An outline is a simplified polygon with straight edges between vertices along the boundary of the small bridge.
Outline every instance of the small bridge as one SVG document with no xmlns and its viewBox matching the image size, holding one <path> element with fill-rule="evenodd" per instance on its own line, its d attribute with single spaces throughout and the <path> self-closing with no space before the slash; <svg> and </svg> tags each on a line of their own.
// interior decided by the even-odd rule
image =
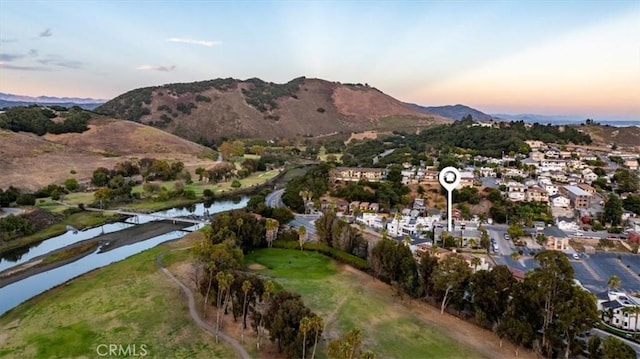
<svg viewBox="0 0 640 359">
<path fill-rule="evenodd" d="M 192 224 L 200 224 L 205 225 L 209 223 L 209 220 L 205 218 L 200 219 L 192 218 L 176 217 L 164 216 L 152 213 L 146 212 L 139 212 L 129 209 L 121 209 L 115 210 L 101 209 L 86 207 L 84 209 L 88 211 L 101 212 L 109 212 L 123 215 L 132 216 L 145 216 L 150 217 L 156 220 L 172 221 L 174 223 L 178 222 Z"/>
</svg>

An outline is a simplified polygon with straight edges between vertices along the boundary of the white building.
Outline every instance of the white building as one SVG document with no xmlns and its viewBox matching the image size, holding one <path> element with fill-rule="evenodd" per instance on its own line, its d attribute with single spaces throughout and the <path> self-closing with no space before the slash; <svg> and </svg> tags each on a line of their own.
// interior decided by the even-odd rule
<svg viewBox="0 0 640 359">
<path fill-rule="evenodd" d="M 506 184 L 507 188 L 507 195 L 510 200 L 515 201 L 524 201 L 526 197 L 525 195 L 525 191 L 526 187 L 522 184 L 517 182 L 510 182 Z"/>
<path fill-rule="evenodd" d="M 635 331 L 640 330 L 640 316 L 636 316 L 635 314 L 629 313 L 629 309 L 635 307 L 640 307 L 640 298 L 634 297 L 622 291 L 609 291 L 597 294 L 597 307 L 601 314 L 601 319 L 606 323 L 610 325 L 624 330 Z"/>
<path fill-rule="evenodd" d="M 549 196 L 549 203 L 550 203 L 552 207 L 560 207 L 564 208 L 569 207 L 570 203 L 570 199 L 566 197 L 556 193 L 556 194 Z"/>
</svg>

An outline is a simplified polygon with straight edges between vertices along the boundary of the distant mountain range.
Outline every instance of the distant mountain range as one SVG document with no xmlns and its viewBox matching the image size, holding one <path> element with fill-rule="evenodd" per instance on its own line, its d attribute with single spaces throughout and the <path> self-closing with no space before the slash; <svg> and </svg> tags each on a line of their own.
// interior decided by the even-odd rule
<svg viewBox="0 0 640 359">
<path fill-rule="evenodd" d="M 108 101 L 103 99 L 83 98 L 61 97 L 40 96 L 36 97 L 26 96 L 4 93 L 0 93 L 0 108 L 4 108 L 20 106 L 27 106 L 35 104 L 46 105 L 54 105 L 66 107 L 78 106 L 87 109 L 91 110 Z"/>
<path fill-rule="evenodd" d="M 558 125 L 577 125 L 585 122 L 588 116 L 548 115 L 530 114 L 487 114 L 481 111 L 468 106 L 459 104 L 455 105 L 437 106 L 423 106 L 415 104 L 408 104 L 421 112 L 435 114 L 456 120 L 460 120 L 467 115 L 471 115 L 474 121 L 523 121 L 529 123 L 534 123 Z M 602 125 L 608 125 L 617 127 L 634 126 L 640 126 L 640 121 L 626 120 L 614 120 L 608 119 L 602 120 L 594 119 L 595 122 Z"/>
<path fill-rule="evenodd" d="M 456 120 L 460 120 L 464 117 L 468 115 L 472 116 L 473 120 L 480 121 L 488 121 L 493 119 L 492 115 L 489 115 L 478 110 L 465 105 L 457 104 L 458 105 L 435 106 L 423 106 L 415 104 L 408 104 L 421 112 L 435 114 Z"/>
</svg>

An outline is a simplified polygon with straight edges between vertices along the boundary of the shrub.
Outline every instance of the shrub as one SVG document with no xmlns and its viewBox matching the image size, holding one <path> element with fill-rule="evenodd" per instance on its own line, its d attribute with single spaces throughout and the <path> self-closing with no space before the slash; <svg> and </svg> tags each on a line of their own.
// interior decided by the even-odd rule
<svg viewBox="0 0 640 359">
<path fill-rule="evenodd" d="M 241 185 L 240 181 L 236 180 L 234 180 L 231 185 L 232 188 L 240 188 L 241 186 Z"/>
</svg>

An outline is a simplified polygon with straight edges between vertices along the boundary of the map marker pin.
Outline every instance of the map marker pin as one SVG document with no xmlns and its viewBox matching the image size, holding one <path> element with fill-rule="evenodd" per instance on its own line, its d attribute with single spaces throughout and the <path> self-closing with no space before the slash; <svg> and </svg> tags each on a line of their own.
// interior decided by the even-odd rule
<svg viewBox="0 0 640 359">
<path fill-rule="evenodd" d="M 452 219 L 452 191 L 459 185 L 461 176 L 458 169 L 454 167 L 446 167 L 440 171 L 439 176 L 439 181 L 442 186 L 448 191 L 447 202 L 447 210 L 448 230 L 449 234 L 453 232 Z"/>
</svg>

